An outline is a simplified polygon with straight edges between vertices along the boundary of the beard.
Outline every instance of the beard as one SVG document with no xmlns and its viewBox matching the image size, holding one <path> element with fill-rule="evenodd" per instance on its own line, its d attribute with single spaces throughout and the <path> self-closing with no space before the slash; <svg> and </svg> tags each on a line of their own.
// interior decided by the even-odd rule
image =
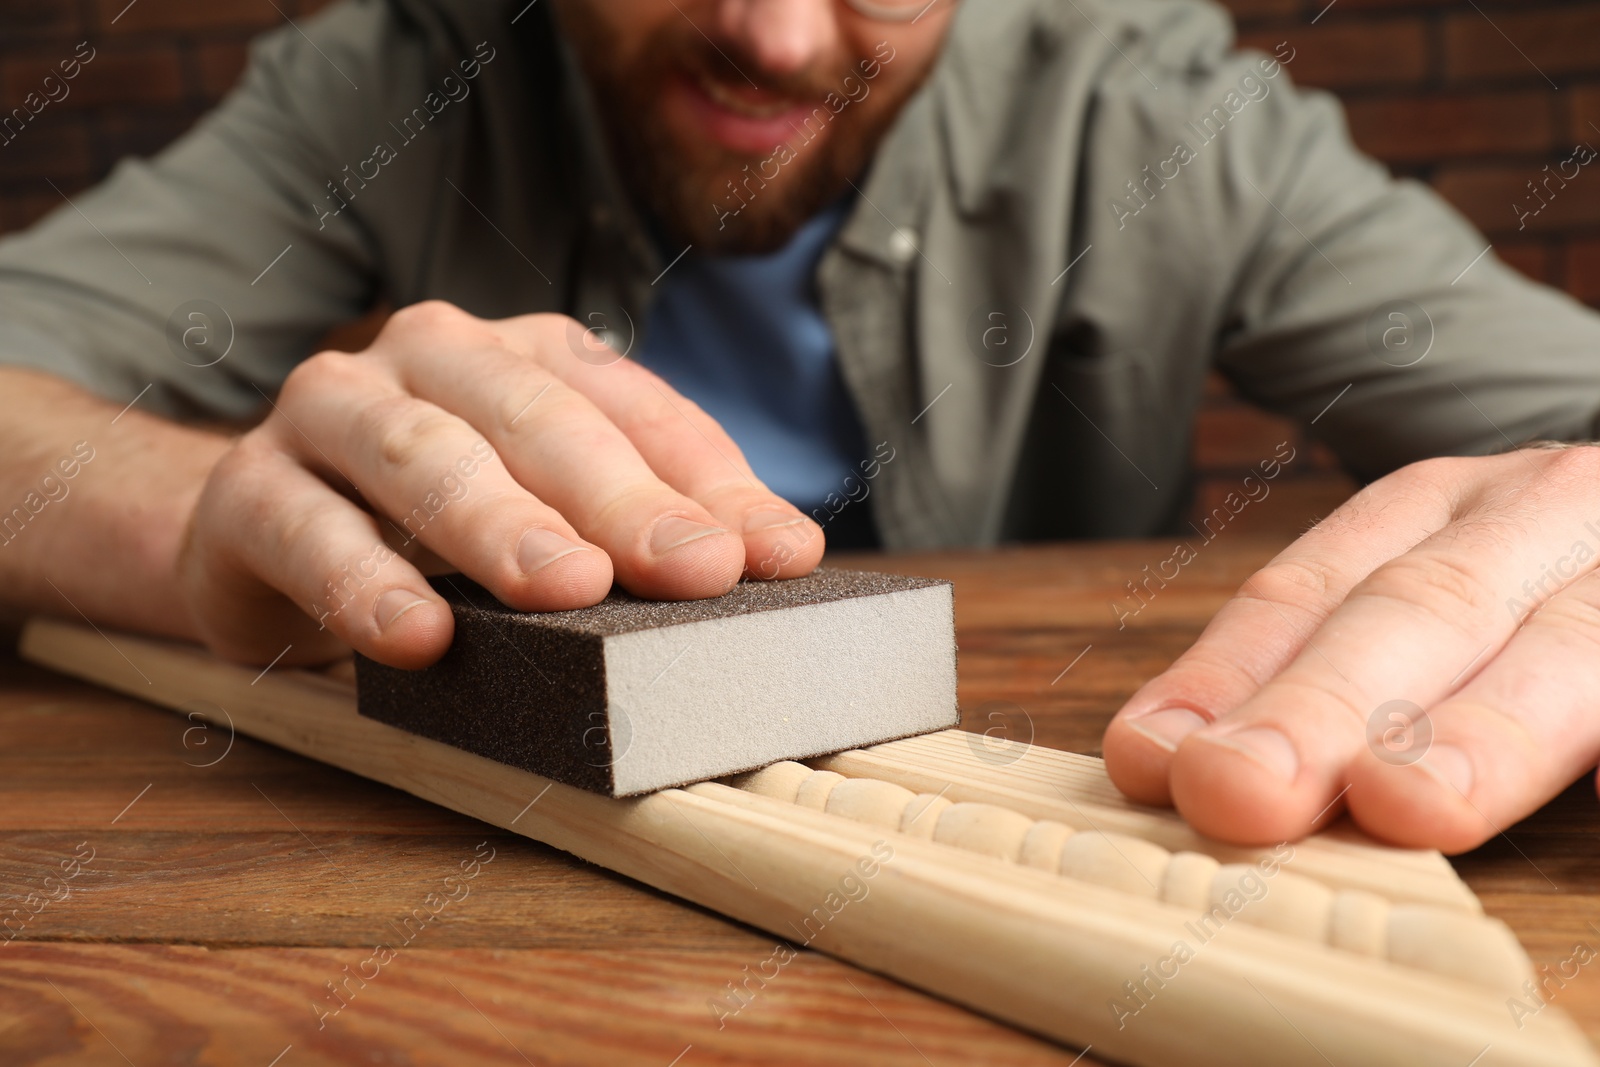
<svg viewBox="0 0 1600 1067">
<path fill-rule="evenodd" d="M 603 5 L 583 0 L 557 6 L 559 25 L 574 50 L 592 93 L 615 168 L 629 195 L 676 244 L 688 243 L 704 254 L 765 254 L 781 248 L 803 224 L 839 199 L 866 170 L 881 141 L 922 77 L 866 81 L 855 64 L 871 57 L 832 55 L 793 75 L 773 76 L 731 42 L 712 43 L 687 18 L 666 20 L 638 49 L 636 62 L 615 61 L 616 29 L 604 22 Z M 814 109 L 789 141 L 758 153 L 739 153 L 707 136 L 687 139 L 662 120 L 662 102 L 669 86 L 684 79 L 691 84 L 749 84 Z M 868 86 L 855 100 L 847 92 L 847 85 Z"/>
</svg>

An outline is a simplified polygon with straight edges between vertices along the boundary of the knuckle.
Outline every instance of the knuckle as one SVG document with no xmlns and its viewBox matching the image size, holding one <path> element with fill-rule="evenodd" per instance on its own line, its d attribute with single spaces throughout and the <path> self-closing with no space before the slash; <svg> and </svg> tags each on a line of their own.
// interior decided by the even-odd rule
<svg viewBox="0 0 1600 1067">
<path fill-rule="evenodd" d="M 557 378 L 539 373 L 535 368 L 524 367 L 522 374 L 518 375 L 519 388 L 502 390 L 494 404 L 493 413 L 494 426 L 505 436 L 514 438 L 528 433 L 554 416 L 565 416 L 571 411 L 573 399 L 572 391 Z"/>
<path fill-rule="evenodd" d="M 253 521 L 257 521 L 266 534 L 268 551 L 276 558 L 290 558 L 304 553 L 307 547 L 317 545 L 327 538 L 327 531 L 335 526 L 339 508 L 353 506 L 324 502 L 305 503 L 292 507 L 284 507 L 264 494 L 255 498 L 254 504 L 257 513 L 249 517 Z"/>
<path fill-rule="evenodd" d="M 1367 488 L 1377 497 L 1390 502 L 1398 498 L 1424 499 L 1446 514 L 1455 514 L 1462 510 L 1471 494 L 1471 488 L 1480 475 L 1482 457 L 1440 456 L 1417 461 L 1400 468 Z"/>
<path fill-rule="evenodd" d="M 1183 705 L 1195 711 L 1210 723 L 1219 720 L 1234 702 L 1232 696 L 1255 693 L 1270 677 L 1254 670 L 1232 651 L 1208 642 L 1196 646 L 1182 656 L 1149 687 L 1151 693 L 1169 696 L 1182 696 Z"/>
<path fill-rule="evenodd" d="M 1586 645 L 1600 646 L 1600 570 L 1592 570 L 1579 576 L 1554 596 L 1545 601 L 1529 619 L 1528 625 L 1554 626 L 1566 640 L 1575 640 Z"/>
<path fill-rule="evenodd" d="M 537 313 L 526 317 L 527 325 L 533 335 L 541 339 L 553 343 L 563 341 L 575 333 L 580 334 L 587 330 L 587 326 L 575 317 L 564 313 Z"/>
<path fill-rule="evenodd" d="M 1264 601 L 1275 606 L 1307 607 L 1327 603 L 1333 583 L 1330 573 L 1325 567 L 1307 558 L 1274 560 L 1253 574 L 1237 594 L 1244 598 Z"/>
<path fill-rule="evenodd" d="M 395 423 L 406 418 L 406 410 L 416 402 L 411 397 L 399 394 L 376 398 L 360 407 L 355 413 L 350 423 L 351 438 L 358 443 L 380 442 L 395 432 Z"/>
<path fill-rule="evenodd" d="M 684 439 L 694 444 L 709 445 L 721 456 L 738 461 L 745 460 L 743 452 L 720 424 L 693 401 L 673 391 L 658 388 L 649 391 L 645 403 L 631 407 L 619 421 L 619 426 L 631 440 L 663 440 Z M 709 460 L 723 467 L 723 459 L 707 455 Z"/>
<path fill-rule="evenodd" d="M 761 509 L 778 509 L 793 512 L 797 519 L 804 514 L 786 501 L 767 490 L 753 486 L 741 480 L 736 482 L 728 482 L 694 494 L 696 499 L 714 513 L 737 513 Z"/>
<path fill-rule="evenodd" d="M 252 431 L 223 453 L 208 475 L 208 481 L 219 487 L 232 487 L 250 483 L 249 472 L 262 461 L 265 450 L 258 442 L 257 431 Z"/>
<path fill-rule="evenodd" d="M 662 484 L 653 485 L 646 482 L 629 484 L 621 487 L 600 503 L 594 512 L 593 524 L 597 529 L 622 531 L 645 528 L 653 520 L 671 512 L 682 512 L 693 506 L 692 502 L 680 497 Z"/>
<path fill-rule="evenodd" d="M 197 521 L 207 525 L 219 521 L 226 522 L 242 513 L 245 521 L 257 521 L 263 518 L 261 503 L 266 496 L 261 487 L 270 483 L 262 476 L 273 459 L 279 454 L 261 438 L 259 431 L 251 431 L 221 456 L 208 475 L 197 510 Z"/>
<path fill-rule="evenodd" d="M 1416 461 L 1401 468 L 1391 476 L 1426 485 L 1440 487 L 1452 484 L 1459 480 L 1464 467 L 1471 463 L 1471 457 L 1439 456 Z"/>
<path fill-rule="evenodd" d="M 659 403 L 628 411 L 620 428 L 632 439 L 657 439 L 693 430 L 697 426 L 707 429 L 714 425 L 703 414 L 697 420 L 698 409 L 694 412 L 677 409 L 665 403 Z"/>
<path fill-rule="evenodd" d="M 457 420 L 443 411 L 410 397 L 402 396 L 378 401 L 363 410 L 361 428 L 371 443 L 381 468 L 390 472 L 413 467 L 440 453 L 454 434 Z"/>
<path fill-rule="evenodd" d="M 1544 451 L 1544 465 L 1551 480 L 1564 488 L 1569 486 L 1591 492 L 1596 484 L 1600 484 L 1600 448 L 1592 446 L 1580 446 L 1548 450 Z"/>
<path fill-rule="evenodd" d="M 411 304 L 397 310 L 390 316 L 384 332 L 394 331 L 404 333 L 428 333 L 458 329 L 465 325 L 479 323 L 478 319 L 445 300 L 431 299 Z"/>
<path fill-rule="evenodd" d="M 1541 621 L 1558 626 L 1569 639 L 1574 639 L 1592 649 L 1600 645 L 1600 604 L 1593 600 L 1577 596 L 1558 596 L 1545 605 L 1540 611 Z"/>
<path fill-rule="evenodd" d="M 592 456 L 604 455 L 615 450 L 620 438 L 620 429 L 584 395 L 557 379 L 552 379 L 546 393 L 518 419 L 513 412 L 503 423 L 505 433 L 513 442 L 525 443 L 535 451 L 541 451 L 533 440 L 548 435 L 563 442 L 563 448 L 577 455 Z"/>
<path fill-rule="evenodd" d="M 352 369 L 353 357 L 348 354 L 332 350 L 325 350 L 309 357 L 294 367 L 285 379 L 279 393 L 279 407 L 291 409 L 299 407 L 306 396 L 316 394 L 326 389 L 329 383 L 340 379 Z"/>
<path fill-rule="evenodd" d="M 1433 619 L 1472 633 L 1480 632 L 1482 620 L 1496 608 L 1497 596 L 1484 577 L 1468 560 L 1468 555 L 1455 551 L 1411 552 L 1385 563 L 1357 586 L 1352 595 L 1390 601 L 1422 612 Z"/>
<path fill-rule="evenodd" d="M 1273 697 L 1278 707 L 1300 709 L 1307 714 L 1329 715 L 1363 727 L 1373 711 L 1370 704 L 1347 686 L 1331 685 L 1286 673 L 1270 682 Z"/>
<path fill-rule="evenodd" d="M 1533 717 L 1529 715 L 1525 707 L 1512 703 L 1461 694 L 1451 698 L 1427 713 L 1438 720 L 1448 719 L 1455 723 L 1467 721 L 1489 727 L 1497 750 L 1502 752 L 1536 747 L 1540 743 L 1532 726 Z M 1564 717 L 1559 709 L 1550 709 L 1550 722 Z M 1582 728 L 1578 722 L 1574 721 L 1570 724 L 1574 733 Z"/>
<path fill-rule="evenodd" d="M 552 366 L 565 355 L 575 355 L 585 331 L 584 325 L 569 315 L 558 313 L 534 313 L 487 323 L 489 329 L 511 359 L 524 364 L 530 361 L 545 366 Z"/>
</svg>

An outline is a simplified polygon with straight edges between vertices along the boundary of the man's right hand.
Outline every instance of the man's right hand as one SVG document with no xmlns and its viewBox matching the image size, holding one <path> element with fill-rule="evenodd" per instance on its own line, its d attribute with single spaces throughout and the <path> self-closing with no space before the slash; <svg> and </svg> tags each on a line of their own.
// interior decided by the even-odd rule
<svg viewBox="0 0 1600 1067">
<path fill-rule="evenodd" d="M 254 662 L 314 663 L 339 655 L 346 644 L 390 666 L 421 667 L 443 655 L 454 633 L 451 610 L 424 579 L 424 571 L 458 570 L 518 610 L 561 610 L 594 604 L 617 582 L 636 595 L 658 599 L 695 599 L 723 594 L 746 572 L 769 578 L 800 576 L 814 569 L 824 549 L 821 529 L 759 482 L 734 442 L 709 416 L 647 369 L 611 355 L 581 324 L 561 315 L 536 315 L 490 322 L 435 301 L 397 311 L 371 347 L 357 354 L 325 352 L 308 359 L 289 376 L 269 418 L 238 440 L 212 470 L 193 514 L 178 562 L 180 587 L 198 636 L 222 656 Z"/>
</svg>

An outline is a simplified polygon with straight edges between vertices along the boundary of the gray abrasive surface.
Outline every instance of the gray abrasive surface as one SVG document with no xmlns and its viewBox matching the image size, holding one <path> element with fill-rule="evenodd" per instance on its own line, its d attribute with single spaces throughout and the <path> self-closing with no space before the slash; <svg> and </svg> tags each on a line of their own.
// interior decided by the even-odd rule
<svg viewBox="0 0 1600 1067">
<path fill-rule="evenodd" d="M 564 612 L 528 613 L 508 609 L 482 588 L 457 575 L 432 580 L 456 615 L 453 646 L 437 664 L 420 671 L 403 671 L 357 656 L 359 713 L 417 734 L 575 786 L 620 797 L 740 772 L 785 759 L 801 759 L 950 727 L 958 720 L 952 586 L 940 580 L 821 568 L 806 577 L 780 581 L 744 581 L 723 597 L 685 602 L 645 601 L 616 589 L 596 606 Z"/>
</svg>

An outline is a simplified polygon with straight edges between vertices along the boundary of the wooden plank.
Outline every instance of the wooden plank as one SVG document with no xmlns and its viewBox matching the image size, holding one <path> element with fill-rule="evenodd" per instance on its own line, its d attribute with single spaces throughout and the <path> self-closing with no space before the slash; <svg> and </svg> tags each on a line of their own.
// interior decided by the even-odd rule
<svg viewBox="0 0 1600 1067">
<path fill-rule="evenodd" d="M 792 960 L 738 1014 L 720 1020 L 707 1001 L 771 954 L 771 940 L 742 952 L 585 951 L 405 948 L 348 996 L 347 1006 L 323 1021 L 317 1013 L 337 1007 L 324 985 L 362 967 L 371 949 L 254 948 L 217 950 L 199 946 L 15 944 L 0 955 L 0 1063 L 44 1067 L 121 1067 L 203 1062 L 214 1067 L 266 1067 L 288 1048 L 275 1067 L 330 1067 L 355 1063 L 518 1067 L 570 1063 L 646 1067 L 681 1067 L 835 1067 L 844 1062 L 897 1067 L 978 1063 L 1007 1067 L 1072 1067 L 1077 1055 L 809 951 Z"/>
<path fill-rule="evenodd" d="M 1122 977 L 1139 978 L 1142 965 L 1162 958 L 1184 934 L 1184 911 L 1094 886 L 1063 888 L 1061 878 L 980 857 L 951 860 L 950 849 L 900 836 L 894 841 L 892 871 L 852 908 L 840 908 L 815 938 L 817 946 L 1040 1032 L 1100 1047 L 1131 1062 L 1313 1064 L 1333 1055 L 1363 1063 L 1458 1065 L 1480 1055 L 1482 1064 L 1596 1063 L 1587 1045 L 1559 1012 L 1545 1012 L 1519 1032 L 1498 1016 L 1500 997 L 1492 991 L 1244 927 L 1232 927 L 1183 963 L 1182 980 L 1165 983 L 1149 1017 L 1130 1027 L 1105 1010 Z M 251 682 L 246 672 L 187 649 L 119 635 L 113 649 L 100 634 L 56 623 L 34 623 L 24 636 L 29 657 L 110 684 L 134 690 L 175 706 L 200 697 L 226 706 L 242 731 L 334 763 L 541 840 L 769 930 L 781 930 L 832 892 L 884 832 L 712 784 L 622 802 L 584 794 L 355 716 L 348 687 L 299 672 L 275 672 Z"/>
<path fill-rule="evenodd" d="M 429 948 L 492 946 L 506 949 L 589 948 L 600 938 L 640 950 L 755 951 L 764 941 L 755 932 L 698 908 L 689 907 L 602 868 L 572 863 L 565 853 L 464 817 L 469 835 L 409 835 L 313 831 L 305 836 L 287 827 L 276 833 L 164 832 L 113 830 L 0 832 L 0 945 L 11 935 L 32 940 L 128 940 L 206 944 L 214 947 L 256 945 L 365 946 L 396 933 L 394 924 L 423 903 L 485 841 L 495 856 L 459 897 L 415 929 L 417 942 Z M 45 879 L 62 874 L 58 864 L 85 841 L 94 856 L 63 889 Z M 9 914 L 28 893 L 59 896 L 36 913 Z"/>
</svg>

